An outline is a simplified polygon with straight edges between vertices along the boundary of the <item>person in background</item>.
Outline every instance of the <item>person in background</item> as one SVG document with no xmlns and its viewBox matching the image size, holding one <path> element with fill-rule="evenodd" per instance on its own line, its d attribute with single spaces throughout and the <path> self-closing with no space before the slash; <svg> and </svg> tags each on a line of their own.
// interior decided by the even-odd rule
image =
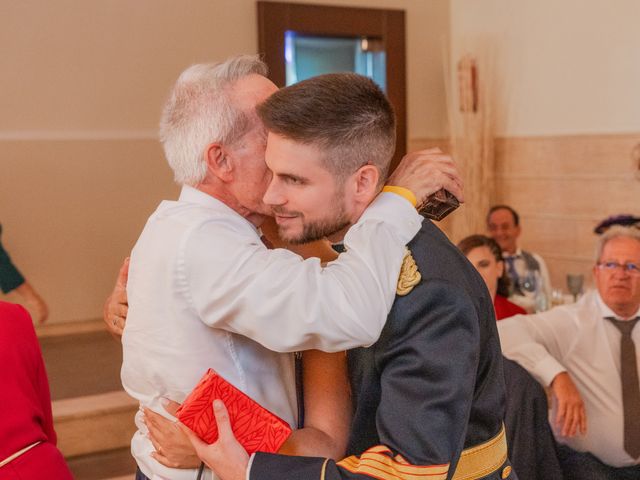
<svg viewBox="0 0 640 480">
<path fill-rule="evenodd" d="M 42 355 L 31 319 L 27 311 L 22 306 L 0 301 L 0 406 L 0 480 L 16 480 L 39 479 L 72 480 L 72 476 L 61 453 L 56 447 L 57 436 L 54 431 L 49 387 Z"/>
<path fill-rule="evenodd" d="M 518 239 L 521 233 L 519 214 L 512 207 L 505 205 L 497 205 L 490 208 L 487 218 L 487 227 L 489 235 L 498 243 L 502 250 L 507 274 L 511 281 L 509 300 L 525 309 L 529 313 L 547 310 L 552 291 L 550 279 L 547 267 L 541 256 L 535 253 L 518 248 Z"/>
<path fill-rule="evenodd" d="M 494 303 L 496 315 L 496 319 L 499 320 L 518 314 L 524 314 L 527 312 L 523 308 L 509 301 L 507 298 L 510 292 L 510 280 L 506 273 L 501 249 L 495 240 L 483 235 L 471 235 L 460 241 L 457 246 L 478 271 L 486 283 Z"/>
<path fill-rule="evenodd" d="M 593 273 L 596 289 L 585 294 L 574 304 L 559 306 L 540 314 L 513 317 L 498 323 L 504 355 L 520 363 L 544 385 L 550 386 L 554 397 L 550 418 L 559 447 L 559 457 L 567 480 L 623 480 L 640 478 L 640 391 L 638 374 L 640 362 L 637 352 L 640 342 L 640 329 L 636 326 L 640 317 L 640 230 L 614 225 L 599 238 Z"/>
<path fill-rule="evenodd" d="M 555 441 L 547 419 L 548 409 L 547 397 L 543 388 L 528 372 L 516 363 L 504 357 L 503 362 L 506 390 L 506 406 L 505 425 L 511 460 L 518 474 L 520 480 L 562 480 L 562 473 L 557 457 Z M 507 300 L 509 288 L 509 280 L 504 271 L 504 264 L 500 247 L 494 240 L 483 235 L 471 235 L 460 241 L 458 247 L 478 271 L 484 280 L 491 296 L 494 300 L 497 321 L 518 314 L 526 314 L 525 310 Z"/>
<path fill-rule="evenodd" d="M 0 225 L 0 290 L 5 294 L 12 292 L 17 293 L 26 306 L 33 314 L 39 323 L 45 322 L 48 317 L 48 308 L 45 302 L 37 292 L 23 276 L 13 263 L 9 255 L 1 243 L 2 225 Z"/>
</svg>

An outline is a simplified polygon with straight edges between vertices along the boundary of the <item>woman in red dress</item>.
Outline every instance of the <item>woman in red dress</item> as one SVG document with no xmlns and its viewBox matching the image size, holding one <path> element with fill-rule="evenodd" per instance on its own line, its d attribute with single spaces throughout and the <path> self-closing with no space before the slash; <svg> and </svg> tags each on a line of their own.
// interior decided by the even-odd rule
<svg viewBox="0 0 640 480">
<path fill-rule="evenodd" d="M 54 431 L 49 387 L 42 355 L 31 319 L 26 310 L 21 306 L 0 301 L 0 480 L 28 480 L 33 479 L 72 480 L 72 475 L 67 466 L 61 453 L 56 447 L 56 435 Z"/>
<path fill-rule="evenodd" d="M 509 295 L 509 279 L 505 272 L 501 249 L 497 243 L 492 239 L 483 235 L 472 235 L 465 238 L 458 243 L 458 247 L 465 255 L 478 271 L 487 285 L 490 294 L 493 300 L 497 321 L 517 314 L 526 314 L 525 310 L 506 299 Z"/>
</svg>

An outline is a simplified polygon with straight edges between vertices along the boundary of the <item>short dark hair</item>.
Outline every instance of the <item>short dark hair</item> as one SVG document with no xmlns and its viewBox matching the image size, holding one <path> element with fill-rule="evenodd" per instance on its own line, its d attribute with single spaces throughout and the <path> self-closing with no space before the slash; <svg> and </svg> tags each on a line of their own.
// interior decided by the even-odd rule
<svg viewBox="0 0 640 480">
<path fill-rule="evenodd" d="M 484 235 L 476 234 L 463 238 L 457 245 L 457 246 L 465 256 L 473 249 L 484 246 L 488 247 L 497 262 L 504 262 L 501 248 L 497 242 L 493 239 Z M 509 298 L 511 283 L 505 268 L 502 275 L 498 280 L 497 289 L 497 294 Z"/>
<path fill-rule="evenodd" d="M 351 73 L 336 73 L 316 76 L 279 90 L 258 106 L 257 111 L 267 130 L 296 142 L 317 146 L 326 153 L 323 160 L 328 170 L 343 179 L 365 164 L 372 164 L 380 170 L 380 186 L 384 183 L 395 148 L 395 116 L 392 106 L 380 88 L 369 78 Z"/>
<path fill-rule="evenodd" d="M 491 207 L 487 215 L 486 220 L 487 226 L 489 223 L 489 221 L 491 214 L 498 210 L 503 209 L 507 210 L 512 214 L 515 226 L 519 226 L 519 216 L 517 212 L 511 207 L 507 205 L 496 205 Z"/>
</svg>

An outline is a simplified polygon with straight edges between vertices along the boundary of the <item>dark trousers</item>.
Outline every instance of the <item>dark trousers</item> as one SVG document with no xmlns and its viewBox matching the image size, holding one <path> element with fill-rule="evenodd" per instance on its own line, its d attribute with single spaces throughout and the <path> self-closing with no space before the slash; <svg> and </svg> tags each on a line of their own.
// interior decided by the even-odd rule
<svg viewBox="0 0 640 480">
<path fill-rule="evenodd" d="M 137 468 L 136 473 L 135 480 L 151 480 L 141 472 L 139 468 Z"/>
<path fill-rule="evenodd" d="M 558 456 L 563 472 L 565 480 L 640 480 L 640 465 L 616 468 L 603 463 L 593 455 L 587 452 L 578 452 L 564 445 L 558 444 Z"/>
</svg>

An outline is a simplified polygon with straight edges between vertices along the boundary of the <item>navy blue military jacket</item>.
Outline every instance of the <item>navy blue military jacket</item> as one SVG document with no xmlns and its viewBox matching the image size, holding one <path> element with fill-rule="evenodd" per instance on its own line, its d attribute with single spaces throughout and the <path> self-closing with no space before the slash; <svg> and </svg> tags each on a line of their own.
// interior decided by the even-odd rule
<svg viewBox="0 0 640 480">
<path fill-rule="evenodd" d="M 401 478 L 443 480 L 452 478 L 461 452 L 495 438 L 502 430 L 505 400 L 502 358 L 492 301 L 483 280 L 472 265 L 435 225 L 426 219 L 421 230 L 408 246 L 420 272 L 421 280 L 407 295 L 397 296 L 380 339 L 371 347 L 352 350 L 348 355 L 355 410 L 348 450 L 349 457 L 339 462 L 317 458 L 256 454 L 250 472 L 250 479 L 378 478 L 383 479 Z M 481 476 L 467 478 L 509 478 L 508 459 L 498 468 Z"/>
</svg>

